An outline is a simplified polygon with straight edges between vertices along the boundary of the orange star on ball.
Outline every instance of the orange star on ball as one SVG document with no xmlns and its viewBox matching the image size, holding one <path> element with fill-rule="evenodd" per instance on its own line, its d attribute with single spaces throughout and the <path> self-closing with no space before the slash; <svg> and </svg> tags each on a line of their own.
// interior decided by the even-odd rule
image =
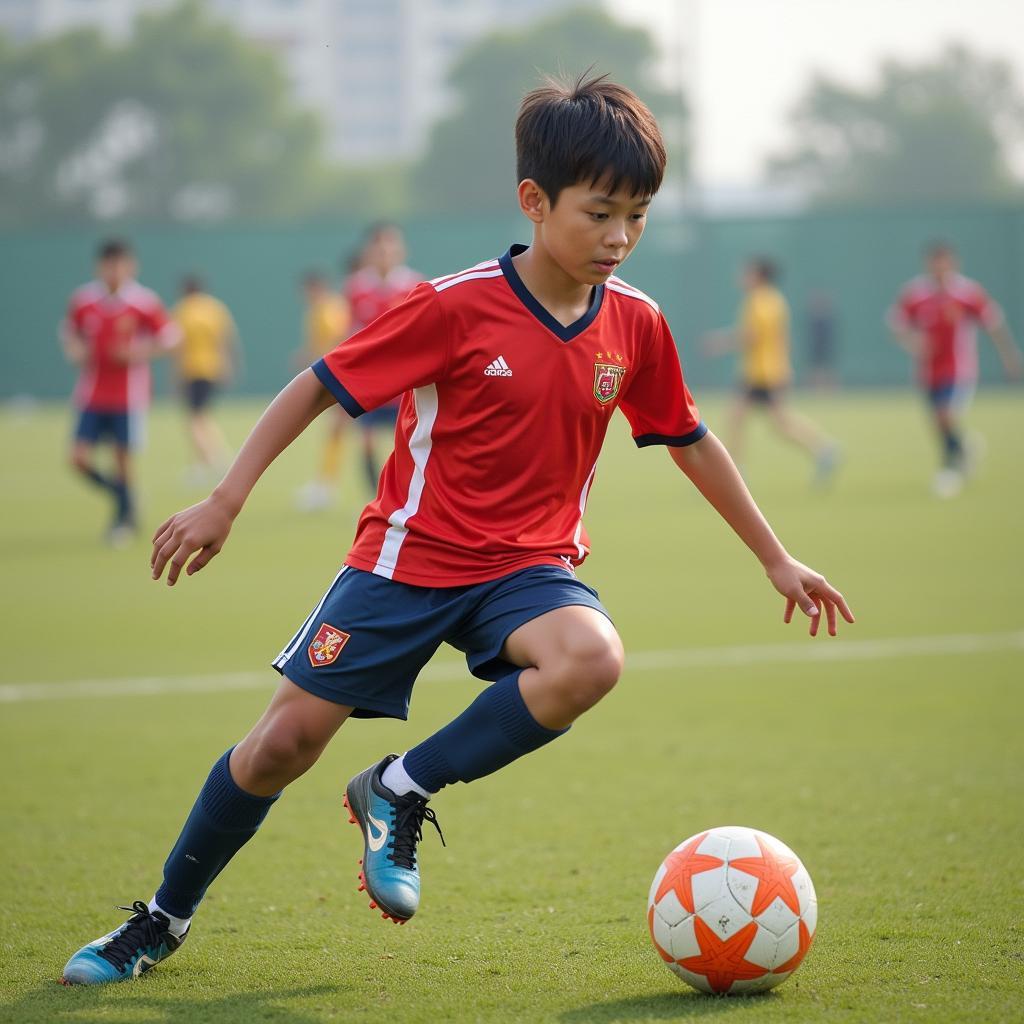
<svg viewBox="0 0 1024 1024">
<path fill-rule="evenodd" d="M 759 879 L 750 914 L 755 917 L 767 909 L 777 896 L 797 915 L 801 915 L 799 901 L 792 879 L 800 866 L 798 859 L 777 852 L 757 835 L 757 842 L 761 851 L 761 857 L 738 858 L 730 861 L 730 866 Z"/>
<path fill-rule="evenodd" d="M 725 861 L 716 857 L 695 852 L 708 833 L 706 832 L 688 841 L 681 849 L 670 854 L 666 860 L 667 871 L 660 884 L 654 899 L 656 905 L 669 890 L 674 891 L 680 903 L 687 912 L 694 913 L 694 901 L 692 889 L 692 876 L 722 866 Z"/>
</svg>

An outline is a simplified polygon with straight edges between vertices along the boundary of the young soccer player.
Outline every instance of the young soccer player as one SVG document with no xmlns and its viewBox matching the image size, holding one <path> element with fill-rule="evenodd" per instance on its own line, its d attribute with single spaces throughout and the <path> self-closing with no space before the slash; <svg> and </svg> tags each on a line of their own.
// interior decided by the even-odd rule
<svg viewBox="0 0 1024 1024">
<path fill-rule="evenodd" d="M 93 484 L 111 494 L 115 512 L 107 537 L 117 547 L 129 541 L 136 529 L 135 503 L 132 491 L 132 451 L 138 444 L 150 393 L 149 361 L 168 352 L 177 343 L 178 333 L 157 295 L 134 280 L 137 268 L 131 247 L 123 240 L 112 239 L 103 243 L 97 252 L 96 280 L 74 291 L 59 333 L 66 357 L 81 369 L 73 398 L 78 417 L 70 459 L 73 468 Z M 115 467 L 112 475 L 100 471 L 94 462 L 95 448 L 103 440 L 113 444 Z"/>
<path fill-rule="evenodd" d="M 839 451 L 838 445 L 824 435 L 816 425 L 792 409 L 787 399 L 787 390 L 793 376 L 790 358 L 789 332 L 790 318 L 788 303 L 776 283 L 778 272 L 774 261 L 759 256 L 750 260 L 744 269 L 741 280 L 745 295 L 736 329 L 713 332 L 706 342 L 706 351 L 713 356 L 738 349 L 741 354 L 739 388 L 729 416 L 728 448 L 735 462 L 742 464 L 743 440 L 746 421 L 752 408 L 759 407 L 766 412 L 780 435 L 806 452 L 814 461 L 816 483 L 824 483 L 836 468 Z"/>
<path fill-rule="evenodd" d="M 344 293 L 352 312 L 352 332 L 356 333 L 366 327 L 406 298 L 410 292 L 422 279 L 421 275 L 404 264 L 407 253 L 403 234 L 399 226 L 389 223 L 381 223 L 372 226 L 367 233 L 358 269 L 345 280 Z M 364 469 L 370 492 L 377 491 L 380 473 L 380 464 L 376 454 L 375 435 L 380 427 L 392 431 L 396 422 L 400 399 L 396 399 L 368 412 L 357 420 L 362 436 Z"/>
<path fill-rule="evenodd" d="M 640 447 L 660 445 L 753 551 L 784 600 L 786 622 L 799 606 L 815 635 L 823 613 L 833 634 L 838 615 L 854 620 L 840 592 L 786 551 L 758 510 L 724 448 L 702 422 L 682 376 L 676 346 L 655 301 L 614 275 L 641 237 L 650 201 L 662 181 L 666 153 L 654 117 L 630 90 L 599 77 L 565 86 L 551 83 L 525 96 L 516 125 L 520 207 L 534 229 L 531 245 L 514 245 L 501 257 L 415 287 L 408 299 L 296 377 L 270 405 L 212 496 L 162 523 L 154 538 L 151 575 L 170 584 L 205 567 L 222 548 L 247 496 L 268 465 L 323 411 L 336 401 L 356 417 L 403 393 L 395 450 L 385 465 L 379 495 L 366 508 L 342 570 L 273 664 L 284 677 L 267 710 L 248 735 L 216 762 L 164 867 L 164 879 L 150 903 L 138 901 L 128 922 L 74 954 L 64 971 L 68 983 L 101 983 L 129 979 L 180 948 L 205 890 L 260 824 L 285 787 L 310 767 L 348 717 L 406 717 L 415 677 L 442 642 L 464 651 L 471 671 L 491 684 L 453 721 L 400 756 L 388 754 L 349 781 L 344 799 L 363 836 L 363 882 L 372 906 L 399 923 L 413 917 L 420 900 L 418 844 L 424 823 L 438 824 L 428 800 L 446 786 L 480 779 L 556 739 L 615 685 L 623 666 L 623 646 L 597 594 L 574 575 L 589 546 L 582 518 L 608 421 L 621 408 Z"/>
<path fill-rule="evenodd" d="M 230 379 L 238 364 L 238 337 L 233 318 L 224 303 L 208 293 L 198 275 L 188 275 L 182 280 L 180 300 L 172 313 L 181 333 L 181 342 L 177 350 L 177 365 L 182 394 L 187 410 L 189 436 L 192 444 L 195 461 L 188 478 L 198 481 L 207 479 L 209 475 L 227 465 L 228 451 L 223 433 L 209 411 L 216 392 Z"/>
<path fill-rule="evenodd" d="M 307 271 L 302 282 L 306 306 L 305 321 L 305 343 L 299 354 L 299 363 L 306 365 L 324 356 L 345 338 L 352 321 L 351 310 L 346 300 L 335 292 L 322 274 L 316 271 Z M 320 511 L 329 507 L 333 501 L 341 465 L 345 434 L 350 418 L 345 409 L 337 405 L 329 416 L 316 477 L 301 488 L 298 497 L 298 506 L 306 512 Z"/>
<path fill-rule="evenodd" d="M 888 316 L 897 343 L 916 361 L 918 379 L 926 394 L 941 453 L 941 465 L 934 478 L 933 489 L 937 497 L 950 498 L 960 492 L 970 464 L 961 424 L 976 385 L 978 368 L 976 328 L 979 324 L 987 331 L 998 351 L 1008 378 L 1020 379 L 1024 365 L 998 305 L 990 298 L 982 286 L 960 274 L 956 252 L 949 243 L 938 241 L 930 243 L 925 250 L 925 274 L 906 284 Z"/>
</svg>

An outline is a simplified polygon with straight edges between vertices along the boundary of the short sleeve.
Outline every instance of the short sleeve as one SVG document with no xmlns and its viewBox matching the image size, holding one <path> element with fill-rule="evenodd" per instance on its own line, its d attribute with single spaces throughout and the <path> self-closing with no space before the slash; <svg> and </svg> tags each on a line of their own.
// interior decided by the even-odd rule
<svg viewBox="0 0 1024 1024">
<path fill-rule="evenodd" d="M 83 326 L 83 316 L 86 304 L 80 300 L 78 293 L 76 292 L 69 299 L 65 317 L 65 324 L 77 333 L 81 335 Z"/>
<path fill-rule="evenodd" d="M 687 446 L 701 439 L 708 432 L 684 380 L 677 349 L 664 315 L 659 314 L 657 326 L 648 343 L 646 356 L 634 373 L 628 375 L 620 406 L 630 424 L 635 443 L 640 447 L 660 444 L 676 447 Z"/>
<path fill-rule="evenodd" d="M 972 288 L 967 304 L 971 313 L 987 331 L 998 326 L 1003 322 L 1003 314 L 999 305 L 989 295 L 984 288 L 976 284 Z"/>
<path fill-rule="evenodd" d="M 448 341 L 444 315 L 437 295 L 432 286 L 426 283 L 417 286 L 406 299 L 330 351 L 312 367 L 318 378 L 350 415 L 356 416 L 386 404 L 406 391 L 437 381 L 444 375 L 447 363 Z"/>
<path fill-rule="evenodd" d="M 913 291 L 909 288 L 904 288 L 888 311 L 887 322 L 890 328 L 897 330 L 906 330 L 914 325 L 916 309 L 916 304 Z"/>
<path fill-rule="evenodd" d="M 142 321 L 146 331 L 153 336 L 158 336 L 163 332 L 170 322 L 166 309 L 160 301 L 156 300 L 146 305 L 145 309 L 140 310 Z"/>
</svg>

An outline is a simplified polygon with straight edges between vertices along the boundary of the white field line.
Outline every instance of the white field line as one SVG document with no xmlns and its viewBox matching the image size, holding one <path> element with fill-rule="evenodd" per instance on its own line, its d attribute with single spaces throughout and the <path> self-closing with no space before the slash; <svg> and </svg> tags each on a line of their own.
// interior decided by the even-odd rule
<svg viewBox="0 0 1024 1024">
<path fill-rule="evenodd" d="M 905 657 L 965 655 L 1004 651 L 1024 651 L 1024 630 L 985 634 L 957 634 L 861 640 L 821 638 L 794 643 L 749 645 L 643 651 L 627 655 L 626 672 L 676 668 L 717 668 L 769 663 L 810 663 L 855 661 Z M 270 668 L 261 671 L 183 676 L 159 676 L 97 680 L 79 680 L 44 683 L 0 684 L 0 704 L 32 701 L 83 698 L 209 693 L 268 688 L 277 677 Z M 429 665 L 419 677 L 428 681 L 470 681 L 462 662 Z"/>
</svg>

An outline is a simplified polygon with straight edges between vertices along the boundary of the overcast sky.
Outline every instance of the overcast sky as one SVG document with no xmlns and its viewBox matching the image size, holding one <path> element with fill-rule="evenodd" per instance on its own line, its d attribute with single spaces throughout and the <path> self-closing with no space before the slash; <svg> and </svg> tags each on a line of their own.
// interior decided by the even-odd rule
<svg viewBox="0 0 1024 1024">
<path fill-rule="evenodd" d="M 729 0 L 617 0 L 608 6 L 620 19 L 644 23 L 656 33 L 666 53 L 666 69 L 680 81 L 680 67 L 696 110 L 696 173 L 703 183 L 743 185 L 757 180 L 765 156 L 787 141 L 786 115 L 814 70 L 822 70 L 853 84 L 870 84 L 873 70 L 883 57 L 915 59 L 935 54 L 946 42 L 960 41 L 979 52 L 1008 59 L 1014 66 L 1019 86 L 1024 90 L 1024 0 Z M 1024 138 L 1014 153 L 1014 167 L 1024 177 Z"/>
</svg>

